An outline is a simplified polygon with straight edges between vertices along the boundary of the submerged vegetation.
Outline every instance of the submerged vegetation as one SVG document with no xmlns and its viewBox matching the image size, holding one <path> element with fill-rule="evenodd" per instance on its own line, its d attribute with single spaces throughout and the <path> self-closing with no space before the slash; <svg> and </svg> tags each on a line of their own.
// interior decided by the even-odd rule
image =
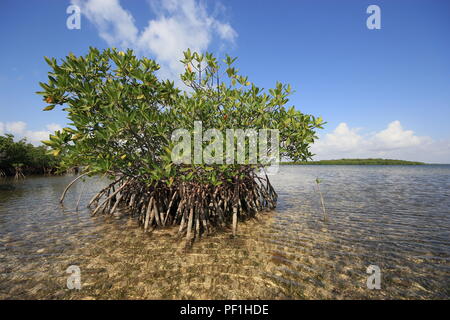
<svg viewBox="0 0 450 320">
<path fill-rule="evenodd" d="M 51 69 L 47 83 L 41 83 L 44 100 L 48 105 L 44 110 L 51 110 L 61 104 L 71 122 L 68 127 L 56 132 L 44 143 L 53 149 L 54 154 L 61 157 L 61 169 L 80 166 L 86 175 L 106 175 L 113 181 L 89 202 L 94 214 L 101 213 L 112 214 L 119 209 L 136 217 L 146 231 L 172 225 L 179 225 L 179 233 L 189 241 L 218 227 L 232 226 L 233 234 L 236 234 L 238 220 L 254 216 L 262 211 L 276 207 L 277 195 L 266 175 L 258 174 L 265 164 L 205 163 L 204 159 L 194 164 L 178 164 L 172 161 L 173 131 L 182 128 L 194 135 L 194 121 L 202 121 L 204 127 L 216 129 L 223 133 L 228 129 L 279 129 L 279 155 L 299 161 L 312 157 L 308 147 L 316 140 L 315 129 L 322 127 L 322 119 L 298 111 L 293 107 L 285 108 L 291 90 L 290 86 L 279 83 L 267 93 L 250 82 L 233 67 L 234 59 L 228 56 L 221 64 L 210 54 L 203 55 L 186 50 L 182 62 L 186 70 L 180 77 L 188 89 L 176 88 L 173 82 L 160 80 L 155 73 L 160 67 L 155 61 L 145 58 L 137 58 L 131 50 L 120 52 L 115 49 L 98 50 L 92 47 L 87 55 L 78 57 L 70 54 L 59 65 L 55 59 L 45 58 Z M 203 149 L 215 141 L 215 137 L 201 141 Z"/>
<path fill-rule="evenodd" d="M 26 175 L 35 174 L 51 174 L 56 172 L 59 158 L 48 154 L 48 148 L 44 146 L 34 146 L 26 141 L 26 139 L 22 139 L 18 141 L 14 141 L 14 136 L 10 134 L 0 136 L 0 177 L 13 176 L 16 178 L 22 178 Z"/>
<path fill-rule="evenodd" d="M 365 159 L 349 159 L 329 160 L 311 161 L 307 161 L 295 162 L 297 161 L 289 162 L 284 162 L 281 164 L 298 165 L 425 165 L 425 163 L 421 162 L 410 161 L 400 160 L 387 159 L 373 158 L 369 158 Z"/>
</svg>

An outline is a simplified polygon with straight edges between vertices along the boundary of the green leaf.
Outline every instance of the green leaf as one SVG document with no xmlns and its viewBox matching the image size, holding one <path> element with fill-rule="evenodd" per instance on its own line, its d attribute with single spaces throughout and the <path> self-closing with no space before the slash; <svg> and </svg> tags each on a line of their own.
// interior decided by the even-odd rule
<svg viewBox="0 0 450 320">
<path fill-rule="evenodd" d="M 42 143 L 48 146 L 52 146 L 56 145 L 55 142 L 48 140 L 45 140 L 41 141 Z"/>
<path fill-rule="evenodd" d="M 50 105 L 46 107 L 42 110 L 45 111 L 49 111 L 54 109 L 55 107 L 55 105 Z"/>
</svg>

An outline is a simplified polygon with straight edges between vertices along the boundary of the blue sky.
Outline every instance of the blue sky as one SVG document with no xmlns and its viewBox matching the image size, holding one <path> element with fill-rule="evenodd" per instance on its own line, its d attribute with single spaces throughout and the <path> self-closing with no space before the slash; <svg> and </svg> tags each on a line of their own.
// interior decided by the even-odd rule
<svg viewBox="0 0 450 320">
<path fill-rule="evenodd" d="M 23 136 L 36 143 L 52 130 L 65 126 L 66 122 L 63 112 L 41 112 L 44 104 L 34 92 L 39 90 L 38 81 L 45 81 L 48 68 L 42 56 L 61 58 L 71 52 L 83 55 L 89 46 L 104 47 L 133 47 L 139 54 L 155 58 L 163 65 L 161 76 L 174 77 L 181 67 L 174 62 L 186 46 L 211 51 L 219 55 L 229 54 L 238 57 L 237 67 L 260 87 L 270 88 L 278 81 L 291 84 L 296 91 L 290 102 L 303 112 L 321 116 L 328 122 L 313 150 L 317 154 L 316 159 L 348 157 L 385 157 L 450 163 L 450 39 L 450 2 L 445 0 L 395 1 L 332 0 L 231 1 L 158 0 L 154 1 L 83 0 L 63 1 L 48 0 L 18 1 L 2 0 L 0 4 L 0 35 L 3 43 L 0 62 L 0 133 L 11 132 Z M 80 30 L 69 30 L 66 26 L 67 15 L 66 8 L 72 3 L 79 5 L 82 13 Z M 381 8 L 381 30 L 369 30 L 366 25 L 366 9 L 373 3 Z"/>
</svg>

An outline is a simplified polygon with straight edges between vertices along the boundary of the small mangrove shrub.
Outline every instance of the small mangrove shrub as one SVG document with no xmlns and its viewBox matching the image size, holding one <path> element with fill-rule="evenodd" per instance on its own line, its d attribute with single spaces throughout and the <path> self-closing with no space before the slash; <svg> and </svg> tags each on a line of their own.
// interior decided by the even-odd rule
<svg viewBox="0 0 450 320">
<path fill-rule="evenodd" d="M 93 214 L 112 214 L 118 209 L 136 217 L 146 231 L 171 225 L 178 225 L 179 234 L 190 241 L 219 227 L 231 227 L 236 235 L 238 221 L 254 216 L 260 212 L 276 208 L 277 195 L 267 176 L 260 172 L 268 163 L 248 160 L 253 143 L 250 134 L 238 143 L 236 136 L 221 140 L 215 135 L 204 136 L 192 144 L 180 144 L 180 135 L 173 134 L 181 129 L 186 139 L 197 135 L 196 126 L 200 121 L 203 128 L 214 129 L 216 133 L 226 137 L 227 130 L 276 130 L 279 145 L 267 147 L 269 152 L 277 149 L 278 157 L 287 157 L 295 161 L 306 160 L 312 156 L 308 147 L 316 140 L 315 129 L 322 128 L 323 120 L 299 111 L 292 106 L 286 107 L 292 87 L 277 82 L 275 87 L 266 91 L 258 87 L 245 76 L 240 75 L 234 65 L 236 59 L 228 56 L 220 63 L 211 53 L 201 54 L 187 50 L 182 61 L 184 72 L 179 76 L 185 87 L 177 88 L 172 81 L 158 79 L 159 64 L 145 57 L 139 58 L 130 50 L 124 52 L 113 49 L 100 50 L 92 47 L 85 56 L 69 55 L 59 63 L 55 58 L 45 58 L 51 69 L 46 83 L 40 83 L 43 91 L 38 92 L 47 104 L 46 111 L 62 106 L 70 123 L 67 127 L 54 133 L 44 143 L 52 148 L 52 153 L 61 158 L 60 169 L 80 167 L 86 175 L 105 175 L 111 178 L 111 183 L 97 194 L 89 203 Z M 241 161 L 221 160 L 220 149 L 226 154 L 233 149 L 242 151 L 247 160 Z M 184 161 L 174 161 L 174 153 L 183 155 Z M 200 158 L 196 148 L 205 151 Z"/>
</svg>

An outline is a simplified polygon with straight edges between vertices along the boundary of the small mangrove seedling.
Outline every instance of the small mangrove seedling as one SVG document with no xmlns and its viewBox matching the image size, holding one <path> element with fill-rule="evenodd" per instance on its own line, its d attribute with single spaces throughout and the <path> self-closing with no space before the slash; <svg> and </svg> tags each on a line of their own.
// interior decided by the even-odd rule
<svg viewBox="0 0 450 320">
<path fill-rule="evenodd" d="M 317 189 L 318 191 L 320 196 L 322 209 L 323 213 L 323 216 L 325 223 L 328 219 L 325 207 L 322 193 L 320 189 L 319 185 L 321 182 L 322 181 L 318 178 L 317 177 L 315 181 L 317 185 Z"/>
</svg>

